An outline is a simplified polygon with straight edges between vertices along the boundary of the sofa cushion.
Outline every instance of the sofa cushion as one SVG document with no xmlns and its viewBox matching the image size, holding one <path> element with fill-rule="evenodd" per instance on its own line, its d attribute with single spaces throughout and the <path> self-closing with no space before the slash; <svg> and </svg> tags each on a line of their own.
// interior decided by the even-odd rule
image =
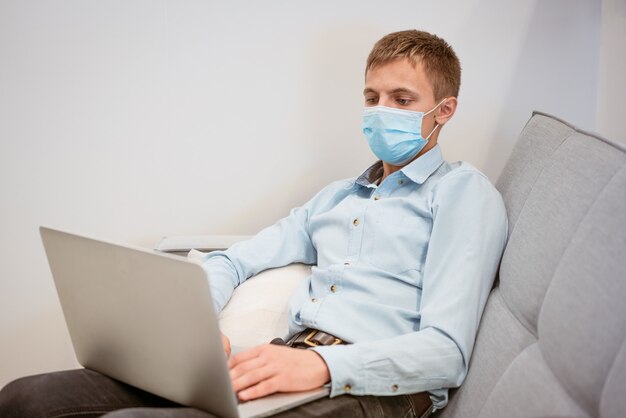
<svg viewBox="0 0 626 418">
<path fill-rule="evenodd" d="M 607 155 L 602 164 L 608 173 L 599 173 L 593 176 L 595 180 L 606 178 L 592 204 L 588 208 L 561 257 L 545 297 L 539 317 L 539 345 L 546 360 L 555 374 L 573 397 L 591 413 L 598 410 L 603 387 L 626 335 L 626 261 L 626 168 L 624 154 L 617 164 Z M 606 167 L 621 167 L 611 173 Z"/>
<path fill-rule="evenodd" d="M 626 397 L 612 398 L 610 382 L 623 382 L 624 365 L 617 361 L 626 333 L 626 277 L 626 148 L 578 129 L 554 117 L 536 112 L 525 127 L 497 185 L 503 196 L 509 218 L 509 240 L 502 259 L 498 283 L 487 304 L 465 384 L 451 396 L 450 404 L 441 415 L 462 417 L 539 416 L 609 416 L 616 411 L 626 411 Z"/>
<path fill-rule="evenodd" d="M 605 417 L 623 417 L 625 409 L 624 390 L 626 387 L 626 343 L 622 343 L 621 348 L 617 356 L 614 364 L 610 372 L 603 390 L 600 408 L 600 416 Z"/>
</svg>

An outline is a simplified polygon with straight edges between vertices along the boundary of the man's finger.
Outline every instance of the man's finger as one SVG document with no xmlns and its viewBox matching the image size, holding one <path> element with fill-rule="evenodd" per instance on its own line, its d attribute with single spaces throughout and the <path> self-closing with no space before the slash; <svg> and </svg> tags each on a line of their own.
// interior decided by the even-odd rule
<svg viewBox="0 0 626 418">
<path fill-rule="evenodd" d="M 226 335 L 222 334 L 221 335 L 222 343 L 225 351 L 226 353 L 227 358 L 230 357 L 231 351 L 231 346 L 230 341 Z"/>
<path fill-rule="evenodd" d="M 237 363 L 234 367 L 230 369 L 230 374 L 231 380 L 236 379 L 249 372 L 252 370 L 260 368 L 266 366 L 267 363 L 257 356 L 248 360 Z"/>
<path fill-rule="evenodd" d="M 247 361 L 253 358 L 258 357 L 264 345 L 261 345 L 238 353 L 229 359 L 228 365 L 231 369 L 241 362 Z"/>
<path fill-rule="evenodd" d="M 235 378 L 231 378 L 234 392 L 239 392 L 252 386 L 257 385 L 262 382 L 272 378 L 276 375 L 276 371 L 270 366 L 263 366 L 265 367 L 255 368 Z"/>
<path fill-rule="evenodd" d="M 278 391 L 279 385 L 279 379 L 276 377 L 264 380 L 257 384 L 244 390 L 237 392 L 238 398 L 242 401 L 246 401 L 258 398 L 272 394 Z"/>
</svg>

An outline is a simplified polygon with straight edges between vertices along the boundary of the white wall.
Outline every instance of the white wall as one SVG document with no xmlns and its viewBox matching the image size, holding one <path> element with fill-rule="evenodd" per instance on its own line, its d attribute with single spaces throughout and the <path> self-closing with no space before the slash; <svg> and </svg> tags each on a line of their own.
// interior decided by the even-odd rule
<svg viewBox="0 0 626 418">
<path fill-rule="evenodd" d="M 626 0 L 602 0 L 602 23 L 599 70 L 598 103 L 596 125 L 596 130 L 607 137 L 626 142 L 626 119 L 624 109 L 624 102 L 626 95 Z"/>
<path fill-rule="evenodd" d="M 150 246 L 162 235 L 184 233 L 249 234 L 281 217 L 332 179 L 357 175 L 374 160 L 359 132 L 364 59 L 375 41 L 387 32 L 416 27 L 434 32 L 451 41 L 462 61 L 464 73 L 458 113 L 439 138 L 447 158 L 469 160 L 495 180 L 532 109 L 549 111 L 588 129 L 595 129 L 600 29 L 600 3 L 580 0 L 502 2 L 497 0 L 441 1 L 334 1 L 300 2 L 275 0 L 226 2 L 149 0 L 0 0 L 0 353 L 0 386 L 21 375 L 72 367 L 76 364 L 36 227 L 43 224 L 113 240 Z"/>
</svg>

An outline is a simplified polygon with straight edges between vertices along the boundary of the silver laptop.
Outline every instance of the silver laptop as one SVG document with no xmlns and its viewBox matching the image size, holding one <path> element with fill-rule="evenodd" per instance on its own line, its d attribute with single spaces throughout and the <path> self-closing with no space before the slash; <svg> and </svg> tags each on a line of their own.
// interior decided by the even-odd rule
<svg viewBox="0 0 626 418">
<path fill-rule="evenodd" d="M 322 388 L 307 392 L 272 395 L 268 397 L 239 404 L 233 391 L 206 275 L 200 265 L 180 257 L 101 241 L 47 228 L 41 227 L 40 232 L 76 355 L 80 364 L 126 383 L 182 404 L 199 408 L 224 418 L 268 416 L 327 395 L 328 389 Z"/>
</svg>

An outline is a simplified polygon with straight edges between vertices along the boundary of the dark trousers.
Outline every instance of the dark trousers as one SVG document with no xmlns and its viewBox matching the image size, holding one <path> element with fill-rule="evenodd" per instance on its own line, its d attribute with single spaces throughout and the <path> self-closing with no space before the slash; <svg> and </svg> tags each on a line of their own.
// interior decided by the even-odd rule
<svg viewBox="0 0 626 418">
<path fill-rule="evenodd" d="M 44 417 L 48 418 L 73 417 L 141 418 L 145 417 L 170 418 L 217 418 L 213 415 L 194 408 L 185 407 L 115 380 L 93 371 L 85 369 L 78 369 L 44 374 L 21 378 L 10 383 L 0 391 L 0 418 Z M 335 398 L 323 398 L 276 415 L 281 418 L 332 417 L 354 418 L 359 417 L 375 418 L 386 417 L 418 417 L 422 414 L 410 394 L 390 397 L 358 396 L 343 395 Z"/>
</svg>

